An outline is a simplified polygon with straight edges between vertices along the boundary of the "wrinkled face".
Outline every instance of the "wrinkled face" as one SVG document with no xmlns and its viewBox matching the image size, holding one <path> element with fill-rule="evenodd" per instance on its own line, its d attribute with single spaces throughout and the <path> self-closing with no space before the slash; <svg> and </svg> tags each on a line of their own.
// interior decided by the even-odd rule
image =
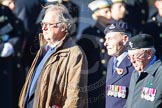
<svg viewBox="0 0 162 108">
<path fill-rule="evenodd" d="M 63 37 L 65 33 L 64 31 L 65 31 L 64 27 L 63 27 L 61 22 L 59 22 L 58 17 L 55 16 L 58 16 L 57 13 L 53 12 L 50 12 L 50 11 L 46 13 L 42 21 L 41 26 L 42 24 L 42 29 L 44 38 L 48 43 L 52 45 L 57 41 L 58 41 Z"/>
<path fill-rule="evenodd" d="M 94 14 L 96 15 L 97 19 L 101 21 L 105 24 L 107 24 L 111 22 L 112 16 L 111 18 L 111 13 L 110 8 L 105 8 L 97 10 Z"/>
<path fill-rule="evenodd" d="M 150 54 L 150 50 L 136 49 L 134 50 L 128 50 L 128 57 L 136 70 L 139 72 L 143 72 L 146 66 L 148 65 L 151 58 Z"/>
<path fill-rule="evenodd" d="M 126 11 L 125 3 L 124 3 L 118 2 L 120 3 L 114 3 L 111 8 L 111 12 L 112 16 L 113 19 L 118 20 L 123 19 L 125 17 Z"/>
<path fill-rule="evenodd" d="M 121 54 L 126 50 L 125 47 L 125 45 L 128 40 L 128 36 L 125 35 L 120 32 L 111 32 L 107 33 L 105 37 L 105 40 L 104 47 L 105 45 L 108 51 L 108 55 L 117 57 Z"/>
</svg>

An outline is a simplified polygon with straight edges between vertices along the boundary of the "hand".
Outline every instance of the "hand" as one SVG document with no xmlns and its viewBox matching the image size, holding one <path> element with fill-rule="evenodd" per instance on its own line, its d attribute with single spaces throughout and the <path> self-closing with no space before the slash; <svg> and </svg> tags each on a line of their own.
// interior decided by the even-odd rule
<svg viewBox="0 0 162 108">
<path fill-rule="evenodd" d="M 0 56 L 3 57 L 7 57 L 13 54 L 14 50 L 13 46 L 8 42 L 6 43 L 4 43 L 4 47 L 3 48 Z"/>
</svg>

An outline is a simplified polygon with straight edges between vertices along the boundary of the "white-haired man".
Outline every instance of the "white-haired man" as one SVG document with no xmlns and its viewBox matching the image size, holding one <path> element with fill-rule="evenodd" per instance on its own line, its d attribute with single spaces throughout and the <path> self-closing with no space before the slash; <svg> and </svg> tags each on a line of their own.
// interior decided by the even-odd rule
<svg viewBox="0 0 162 108">
<path fill-rule="evenodd" d="M 69 35 L 72 30 L 73 21 L 66 7 L 58 3 L 58 5 L 50 5 L 46 7 L 46 11 L 41 24 L 42 28 L 43 34 L 40 34 L 40 48 L 36 56 L 28 73 L 24 86 L 20 95 L 19 106 L 21 108 L 87 108 L 87 88 L 86 90 L 87 84 L 87 62 L 85 54 L 81 50 L 72 40 L 72 39 Z"/>
<path fill-rule="evenodd" d="M 132 74 L 131 80 L 129 88 L 129 93 L 128 98 L 126 104 L 124 108 L 162 108 L 162 87 L 161 83 L 162 79 L 162 62 L 158 58 L 155 53 L 156 53 L 156 51 L 154 47 L 153 37 L 151 35 L 147 34 L 139 34 L 131 38 L 127 44 L 128 46 L 128 56 L 133 65 L 135 69 L 135 70 Z"/>
</svg>

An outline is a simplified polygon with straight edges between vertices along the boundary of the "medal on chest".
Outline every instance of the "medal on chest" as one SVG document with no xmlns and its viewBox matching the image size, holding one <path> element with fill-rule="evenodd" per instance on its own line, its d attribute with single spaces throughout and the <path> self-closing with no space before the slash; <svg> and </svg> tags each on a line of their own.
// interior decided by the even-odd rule
<svg viewBox="0 0 162 108">
<path fill-rule="evenodd" d="M 151 86 L 150 88 L 151 84 L 152 83 L 148 82 L 148 87 L 142 87 L 141 95 L 141 99 L 144 99 L 148 101 L 154 101 L 155 99 L 155 95 L 157 91 L 155 88 L 151 88 Z"/>
<path fill-rule="evenodd" d="M 110 96 L 118 98 L 125 98 L 126 96 L 126 86 L 114 85 L 108 85 L 107 94 L 107 96 Z"/>
</svg>

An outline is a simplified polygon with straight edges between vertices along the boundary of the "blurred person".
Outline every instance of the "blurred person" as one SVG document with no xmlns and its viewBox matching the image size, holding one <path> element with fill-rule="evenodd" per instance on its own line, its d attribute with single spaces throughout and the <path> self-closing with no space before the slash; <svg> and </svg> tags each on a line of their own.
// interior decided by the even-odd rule
<svg viewBox="0 0 162 108">
<path fill-rule="evenodd" d="M 24 26 L 25 30 L 25 41 L 26 39 L 25 43 L 24 41 L 25 45 L 23 56 L 23 61 L 25 65 L 25 68 L 26 72 L 28 71 L 31 64 L 35 56 L 37 51 L 38 51 L 39 47 L 38 37 L 37 37 L 39 29 L 41 29 L 38 27 L 40 27 L 38 23 L 36 21 L 39 14 L 42 8 L 41 3 L 43 2 L 40 0 L 16 0 L 15 3 L 15 8 L 14 12 L 19 19 L 23 21 Z"/>
<path fill-rule="evenodd" d="M 36 56 L 28 73 L 24 86 L 20 95 L 19 104 L 20 108 L 58 108 L 87 108 L 87 74 L 88 76 L 87 69 L 87 60 L 85 55 L 82 51 L 75 43 L 70 36 L 70 32 L 72 31 L 73 27 L 73 20 L 68 11 L 66 7 L 60 4 L 55 5 L 49 5 L 45 7 L 46 11 L 41 23 L 42 27 L 43 35 L 42 32 L 39 36 L 40 42 L 40 48 Z"/>
<path fill-rule="evenodd" d="M 96 0 L 91 2 L 88 5 L 89 8 L 92 12 L 92 18 L 96 21 L 94 25 L 86 28 L 83 31 L 80 38 L 77 40 L 77 44 L 84 50 L 88 60 L 88 92 L 89 108 L 99 108 L 99 107 L 103 108 L 105 105 L 105 84 L 106 76 L 105 78 L 106 71 L 106 67 L 109 56 L 106 54 L 106 49 L 103 44 L 104 40 L 104 30 L 107 25 L 111 23 L 111 19 L 110 4 L 105 0 Z"/>
<path fill-rule="evenodd" d="M 61 3 L 67 7 L 71 16 L 73 17 L 75 23 L 75 27 L 76 27 L 74 32 L 72 34 L 73 39 L 77 39 L 76 38 L 79 28 L 79 21 L 80 9 L 78 5 L 76 4 L 71 0 L 62 0 L 62 2 Z"/>
<path fill-rule="evenodd" d="M 161 61 L 162 59 L 162 30 L 161 32 L 162 28 L 162 0 L 156 0 L 154 3 L 155 9 L 156 7 L 157 12 L 153 14 L 146 24 L 145 24 L 143 29 L 142 32 L 144 33 L 151 34 L 149 35 L 153 36 L 154 40 L 156 41 L 155 43 L 156 55 L 160 57 Z"/>
<path fill-rule="evenodd" d="M 136 34 L 140 33 L 142 28 L 143 28 L 143 27 L 147 22 L 147 21 L 149 14 L 149 0 L 127 0 L 126 3 L 126 14 L 125 18 L 126 16 L 126 21 L 138 30 L 137 32 L 136 30 Z"/>
<path fill-rule="evenodd" d="M 19 93 L 25 78 L 25 74 L 23 68 L 22 60 L 23 44 L 24 29 L 23 24 L 13 13 L 8 7 L 1 4 L 2 2 L 1 0 L 0 5 L 0 71 L 1 69 L 0 76 L 0 81 L 1 85 L 0 94 L 1 92 L 0 101 L 0 107 L 5 108 L 17 108 L 18 100 Z"/>
<path fill-rule="evenodd" d="M 162 63 L 160 59 L 155 55 L 156 51 L 154 47 L 153 37 L 151 35 L 147 34 L 138 34 L 130 39 L 127 43 L 128 49 L 128 56 L 133 65 L 135 69 L 135 70 L 132 74 L 132 75 L 129 88 L 129 93 L 128 98 L 126 104 L 124 108 L 162 108 L 162 87 L 161 83 L 162 79 Z"/>
<path fill-rule="evenodd" d="M 123 108 L 123 106 L 124 106 L 129 92 L 128 90 L 131 76 L 134 69 L 134 68 L 129 59 L 127 58 L 128 52 L 126 48 L 126 44 L 130 37 L 131 37 L 131 33 L 129 31 L 127 23 L 122 21 L 117 21 L 106 27 L 105 32 L 105 40 L 104 44 L 107 49 L 108 55 L 111 56 L 112 56 L 109 61 L 107 67 L 106 87 L 106 107 L 104 108 Z"/>
<path fill-rule="evenodd" d="M 111 12 L 112 18 L 116 21 L 123 20 L 125 18 L 126 12 L 126 5 L 125 0 L 109 0 L 107 1 L 111 2 Z"/>
<path fill-rule="evenodd" d="M 127 22 L 126 19 L 126 15 L 127 11 L 126 6 L 126 1 L 124 0 L 109 0 L 107 1 L 111 3 L 111 8 L 110 8 L 113 22 L 112 20 L 112 24 L 113 23 L 117 21 L 122 21 Z M 129 24 L 128 24 L 131 29 L 129 29 L 133 31 L 129 31 L 133 34 L 136 30 Z"/>
<path fill-rule="evenodd" d="M 134 23 L 130 22 L 134 20 L 133 19 L 129 19 L 130 15 L 130 12 L 127 16 L 127 14 L 129 10 L 128 11 L 129 7 L 127 10 L 127 0 L 108 0 L 111 4 L 111 11 L 112 19 L 115 21 L 113 22 L 117 21 L 121 21 L 121 20 L 125 22 L 127 22 L 127 24 L 128 24 L 131 31 L 129 31 L 133 34 L 132 35 L 138 34 L 140 31 L 139 27 L 137 27 Z M 135 14 L 134 12 L 133 14 Z"/>
<path fill-rule="evenodd" d="M 15 10 L 15 0 L 1 0 L 1 4 L 7 6 L 13 11 Z"/>
</svg>

